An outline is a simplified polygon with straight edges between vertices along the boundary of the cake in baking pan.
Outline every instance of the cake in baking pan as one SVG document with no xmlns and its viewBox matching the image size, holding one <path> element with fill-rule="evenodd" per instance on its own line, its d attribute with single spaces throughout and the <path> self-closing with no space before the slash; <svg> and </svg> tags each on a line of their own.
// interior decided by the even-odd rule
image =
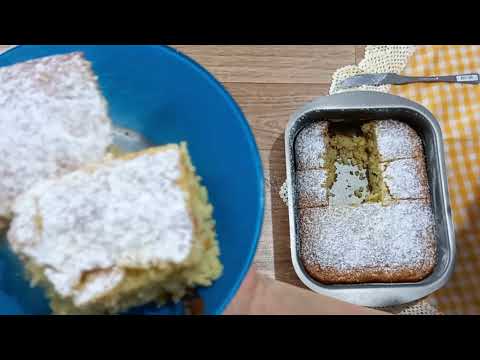
<svg viewBox="0 0 480 360">
<path fill-rule="evenodd" d="M 206 189 L 201 185 L 191 161 L 185 144 L 168 145 L 105 160 L 96 164 L 91 164 L 69 173 L 39 182 L 17 198 L 12 208 L 14 216 L 8 234 L 8 243 L 24 264 L 31 282 L 46 289 L 54 314 L 109 314 L 121 312 L 131 307 L 154 302 L 162 304 L 169 299 L 180 300 L 188 290 L 200 286 L 207 286 L 220 276 L 222 269 L 212 216 L 212 207 L 209 203 Z"/>
<path fill-rule="evenodd" d="M 414 282 L 422 280 L 432 272 L 435 264 L 435 247 L 434 224 L 426 166 L 421 139 L 412 127 L 402 122 L 391 120 L 365 122 L 359 126 L 321 121 L 310 124 L 300 131 L 297 137 L 294 150 L 296 163 L 295 181 L 296 187 L 296 205 L 299 212 L 298 223 L 300 242 L 300 257 L 307 272 L 315 279 L 325 284 L 391 282 Z M 344 175 L 338 171 L 343 168 L 350 169 L 348 176 L 357 181 L 345 182 L 347 195 L 338 193 L 337 180 Z M 335 201 L 339 195 L 343 196 L 342 201 Z"/>
<path fill-rule="evenodd" d="M 315 122 L 305 127 L 297 136 L 295 141 L 295 145 L 296 153 L 295 151 L 296 169 L 297 171 L 308 170 L 316 170 L 324 168 L 326 165 L 326 160 L 328 140 L 328 122 L 321 121 L 319 122 Z"/>
<path fill-rule="evenodd" d="M 91 65 L 80 52 L 43 58 L 0 68 L 0 206 L 0 229 L 6 227 L 11 217 L 11 207 L 15 198 L 37 181 L 61 174 L 75 169 L 87 163 L 101 160 L 112 142 L 111 125 L 106 102 L 100 90 Z"/>
</svg>

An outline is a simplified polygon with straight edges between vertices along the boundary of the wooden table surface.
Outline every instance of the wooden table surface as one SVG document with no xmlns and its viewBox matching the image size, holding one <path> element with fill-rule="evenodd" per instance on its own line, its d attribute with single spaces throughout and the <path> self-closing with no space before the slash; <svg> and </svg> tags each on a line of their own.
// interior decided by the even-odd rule
<svg viewBox="0 0 480 360">
<path fill-rule="evenodd" d="M 291 114 L 305 103 L 319 96 L 328 94 L 332 74 L 337 68 L 358 63 L 363 57 L 364 46 L 347 45 L 335 46 L 240 46 L 173 45 L 179 50 L 199 62 L 223 83 L 239 104 L 253 129 L 263 162 L 266 182 L 266 199 L 265 218 L 262 235 L 255 261 L 258 269 L 266 275 L 295 285 L 302 286 L 293 269 L 290 258 L 288 218 L 287 210 L 277 193 L 285 178 L 285 164 L 283 132 Z M 8 46 L 0 44 L 0 52 Z"/>
</svg>

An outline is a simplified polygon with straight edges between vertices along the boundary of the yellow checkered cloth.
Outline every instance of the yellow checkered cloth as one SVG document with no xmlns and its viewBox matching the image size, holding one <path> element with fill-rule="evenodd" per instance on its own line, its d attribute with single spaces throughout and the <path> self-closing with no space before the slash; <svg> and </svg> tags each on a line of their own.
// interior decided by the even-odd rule
<svg viewBox="0 0 480 360">
<path fill-rule="evenodd" d="M 435 294 L 435 298 L 441 311 L 447 314 L 480 314 L 480 85 L 469 85 L 439 83 L 435 84 L 413 84 L 401 86 L 392 86 L 391 93 L 408 98 L 423 105 L 431 111 L 440 122 L 444 136 L 450 195 L 456 231 L 457 259 L 454 275 L 446 286 Z M 424 76 L 447 75 L 480 72 L 480 46 L 419 46 L 402 74 L 416 76 Z"/>
</svg>

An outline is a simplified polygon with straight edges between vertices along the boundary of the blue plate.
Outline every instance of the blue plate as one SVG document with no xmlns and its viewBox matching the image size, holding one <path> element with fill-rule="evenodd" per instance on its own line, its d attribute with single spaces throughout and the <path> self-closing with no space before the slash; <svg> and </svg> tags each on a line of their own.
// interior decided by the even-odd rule
<svg viewBox="0 0 480 360">
<path fill-rule="evenodd" d="M 155 145 L 187 140 L 193 161 L 208 190 L 214 209 L 224 273 L 211 287 L 199 289 L 208 314 L 221 314 L 237 291 L 249 268 L 254 256 L 261 231 L 264 209 L 264 185 L 261 161 L 253 135 L 243 114 L 232 98 L 218 81 L 198 64 L 171 48 L 163 46 L 20 46 L 0 55 L 0 67 L 40 57 L 76 51 L 82 51 L 93 64 L 94 71 L 98 75 L 101 88 L 110 105 L 110 115 L 116 125 L 138 131 Z M 0 314 L 47 314 L 51 311 L 41 289 L 30 288 L 23 277 L 21 265 L 7 247 L 5 241 L 0 241 Z M 130 314 L 182 314 L 182 306 L 167 305 L 159 309 L 152 305 L 132 310 Z"/>
</svg>

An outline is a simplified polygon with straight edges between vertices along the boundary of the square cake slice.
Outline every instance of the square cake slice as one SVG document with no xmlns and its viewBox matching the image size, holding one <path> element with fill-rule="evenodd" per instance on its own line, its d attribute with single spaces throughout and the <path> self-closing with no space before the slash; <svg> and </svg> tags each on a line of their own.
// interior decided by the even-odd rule
<svg viewBox="0 0 480 360">
<path fill-rule="evenodd" d="M 295 158 L 297 171 L 300 170 L 317 170 L 326 167 L 326 160 L 328 140 L 328 121 L 318 121 L 310 124 L 303 128 L 298 134 L 295 141 Z"/>
<path fill-rule="evenodd" d="M 328 205 L 328 193 L 325 185 L 327 178 L 327 174 L 326 170 L 321 169 L 317 170 L 300 171 L 296 173 L 296 182 L 297 204 L 297 208 L 304 208 L 319 207 Z"/>
<path fill-rule="evenodd" d="M 100 90 L 91 65 L 80 52 L 43 58 L 0 68 L 0 214 L 0 227 L 5 227 L 11 217 L 11 206 L 16 196 L 24 191 L 37 181 L 69 171 L 90 162 L 96 162 L 102 159 L 112 141 L 111 124 L 108 114 L 107 103 Z"/>
<path fill-rule="evenodd" d="M 324 284 L 381 283 L 398 282 L 416 282 L 425 278 L 434 270 L 436 246 L 434 232 L 434 221 L 431 207 L 423 201 L 401 201 L 384 206 L 377 203 L 370 203 L 359 206 L 331 207 L 304 209 L 299 212 L 300 255 L 305 268 L 311 277 Z"/>
<path fill-rule="evenodd" d="M 404 159 L 382 164 L 383 172 L 383 180 L 386 186 L 386 191 L 388 196 L 395 200 L 418 199 L 429 199 L 430 196 L 425 162 L 423 158 L 417 158 L 413 159 Z"/>
<path fill-rule="evenodd" d="M 423 148 L 421 140 L 416 131 L 407 124 L 403 122 L 393 120 L 373 121 L 370 126 L 364 127 L 366 132 L 373 132 L 373 134 L 367 134 L 374 137 L 377 146 L 380 162 L 390 161 L 408 158 L 417 158 L 423 156 Z"/>
<path fill-rule="evenodd" d="M 55 314 L 106 314 L 117 313 L 132 307 L 152 302 L 163 303 L 168 299 L 180 300 L 190 288 L 210 285 L 222 272 L 212 213 L 206 190 L 200 183 L 190 160 L 185 144 L 154 148 L 88 166 L 54 179 L 39 182 L 17 199 L 13 207 L 14 217 L 7 237 L 12 249 L 24 263 L 32 283 L 45 287 Z"/>
</svg>

